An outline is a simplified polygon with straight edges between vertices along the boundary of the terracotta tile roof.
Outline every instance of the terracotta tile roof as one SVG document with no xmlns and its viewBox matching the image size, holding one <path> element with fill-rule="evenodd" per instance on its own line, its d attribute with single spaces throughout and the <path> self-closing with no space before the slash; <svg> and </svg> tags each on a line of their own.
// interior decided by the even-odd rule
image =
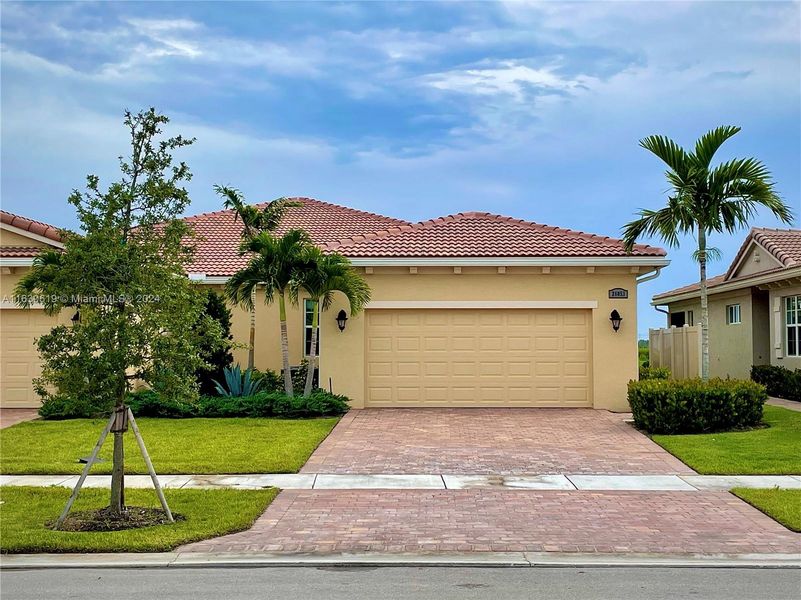
<svg viewBox="0 0 801 600">
<path fill-rule="evenodd" d="M 337 205 L 309 198 L 292 198 L 303 206 L 289 208 L 276 233 L 280 234 L 292 228 L 301 228 L 307 231 L 314 242 L 322 247 L 339 239 L 386 228 L 408 225 L 405 221 Z M 204 273 L 210 276 L 222 276 L 231 275 L 247 263 L 248 258 L 239 256 L 238 252 L 242 231 L 241 221 L 234 220 L 234 210 L 224 210 L 187 217 L 185 221 L 196 231 L 194 262 L 186 269 L 190 273 Z M 264 206 L 264 202 L 256 206 Z"/>
<path fill-rule="evenodd" d="M 9 246 L 0 247 L 0 258 L 32 258 L 38 255 L 44 248 L 39 247 Z"/>
<path fill-rule="evenodd" d="M 752 278 L 782 271 L 791 268 L 801 266 L 801 230 L 790 229 L 752 228 L 731 263 L 726 273 L 707 279 L 708 288 L 713 288 L 724 283 L 741 281 L 746 282 Z M 734 271 L 740 261 L 750 247 L 752 241 L 758 243 L 784 266 L 768 269 L 740 277 L 734 277 Z M 692 284 L 664 292 L 653 296 L 653 300 L 657 300 L 700 290 L 700 282 Z"/>
<path fill-rule="evenodd" d="M 61 243 L 62 239 L 59 228 L 42 222 L 37 221 L 18 215 L 6 211 L 0 210 L 0 222 L 49 239 Z"/>
<path fill-rule="evenodd" d="M 726 278 L 732 278 L 734 271 L 741 259 L 747 253 L 752 241 L 761 245 L 781 264 L 785 267 L 795 266 L 801 263 L 801 230 L 789 229 L 752 228 L 732 262 L 726 274 Z"/>
<path fill-rule="evenodd" d="M 466 212 L 414 224 L 397 226 L 340 240 L 325 246 L 330 250 L 336 250 L 350 257 L 583 257 L 610 257 L 627 255 L 620 240 L 482 212 Z M 664 249 L 637 244 L 631 254 L 636 256 L 666 256 Z"/>
</svg>

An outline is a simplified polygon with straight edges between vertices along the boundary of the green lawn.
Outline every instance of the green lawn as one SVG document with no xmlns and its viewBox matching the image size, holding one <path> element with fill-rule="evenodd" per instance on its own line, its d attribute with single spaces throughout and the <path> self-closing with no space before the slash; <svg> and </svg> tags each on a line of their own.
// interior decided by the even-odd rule
<svg viewBox="0 0 801 600">
<path fill-rule="evenodd" d="M 295 473 L 304 464 L 310 455 L 336 424 L 337 418 L 292 420 L 246 418 L 180 419 L 141 418 L 137 421 L 156 470 L 160 474 L 267 473 Z M 106 420 L 79 419 L 62 421 L 31 421 L 0 430 L 0 474 L 79 474 L 83 466 L 77 462 L 78 457 L 89 457 Z M 147 474 L 132 432 L 126 433 L 126 473 Z M 99 455 L 108 461 L 94 465 L 91 474 L 110 474 L 112 445 L 109 435 Z"/>
<path fill-rule="evenodd" d="M 244 530 L 250 527 L 278 493 L 278 489 L 254 490 L 233 490 L 229 489 L 197 490 L 168 489 L 164 491 L 172 512 L 185 516 L 186 520 L 164 525 L 114 532 L 70 532 L 54 531 L 45 527 L 45 523 L 58 517 L 72 491 L 66 488 L 18 487 L 3 486 L 0 490 L 0 550 L 5 553 L 72 552 L 149 552 L 168 551 L 182 544 Z M 74 506 L 74 510 L 84 510 L 104 507 L 108 502 L 108 489 L 84 488 Z M 154 490 L 126 489 L 126 502 L 133 506 L 159 506 Z"/>
<path fill-rule="evenodd" d="M 801 413 L 778 407 L 765 405 L 764 410 L 764 421 L 770 427 L 739 432 L 684 435 L 654 435 L 653 440 L 701 474 L 801 474 Z"/>
<path fill-rule="evenodd" d="M 731 492 L 774 519 L 792 531 L 801 532 L 801 490 L 795 489 L 759 489 L 735 488 Z"/>
</svg>

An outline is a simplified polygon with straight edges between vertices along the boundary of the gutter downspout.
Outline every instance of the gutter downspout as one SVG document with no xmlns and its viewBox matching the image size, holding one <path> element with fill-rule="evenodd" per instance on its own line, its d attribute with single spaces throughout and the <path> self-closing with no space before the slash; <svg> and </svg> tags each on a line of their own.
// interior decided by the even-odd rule
<svg viewBox="0 0 801 600">
<path fill-rule="evenodd" d="M 659 277 L 661 273 L 662 267 L 656 267 L 655 271 L 653 272 L 637 278 L 635 278 L 636 283 L 638 284 L 653 280 Z M 667 310 L 661 309 L 657 306 L 653 305 L 655 310 L 669 316 L 669 312 Z"/>
</svg>

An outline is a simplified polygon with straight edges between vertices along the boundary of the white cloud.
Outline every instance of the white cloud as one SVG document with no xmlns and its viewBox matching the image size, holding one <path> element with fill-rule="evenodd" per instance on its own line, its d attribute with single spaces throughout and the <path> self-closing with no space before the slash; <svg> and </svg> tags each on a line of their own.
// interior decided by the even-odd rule
<svg viewBox="0 0 801 600">
<path fill-rule="evenodd" d="M 530 95 L 531 88 L 536 88 L 536 93 L 563 92 L 573 92 L 587 87 L 593 83 L 594 78 L 581 75 L 574 78 L 558 75 L 558 67 L 552 65 L 539 68 L 533 68 L 511 60 L 499 62 L 496 66 L 484 68 L 475 68 L 455 70 L 428 75 L 422 78 L 426 85 L 440 90 L 457 92 L 470 95 L 492 96 L 498 94 L 507 95 L 519 102 L 525 101 Z"/>
</svg>

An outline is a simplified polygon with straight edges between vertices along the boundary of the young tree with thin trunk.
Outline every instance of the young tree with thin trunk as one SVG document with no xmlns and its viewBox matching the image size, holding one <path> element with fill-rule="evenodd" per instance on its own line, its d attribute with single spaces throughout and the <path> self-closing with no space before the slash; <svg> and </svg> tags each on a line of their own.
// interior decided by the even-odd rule
<svg viewBox="0 0 801 600">
<path fill-rule="evenodd" d="M 260 209 L 256 206 L 247 204 L 239 190 L 225 186 L 215 185 L 214 189 L 224 200 L 223 204 L 225 208 L 233 210 L 235 221 L 241 219 L 243 226 L 242 236 L 243 240 L 253 239 L 258 234 L 264 232 L 274 232 L 278 227 L 288 208 L 303 206 L 300 202 L 283 197 L 269 202 Z M 255 302 L 256 287 L 252 291 L 253 297 L 249 308 L 250 320 L 248 358 L 248 368 L 253 369 L 255 365 L 255 335 L 256 325 Z"/>
<path fill-rule="evenodd" d="M 198 394 L 193 372 L 204 364 L 198 346 L 202 338 L 209 348 L 215 340 L 223 345 L 219 324 L 203 314 L 204 297 L 185 276 L 185 268 L 191 259 L 190 232 L 179 217 L 190 202 L 184 184 L 192 177 L 186 163 L 174 164 L 171 152 L 194 142 L 180 136 L 164 138 L 160 129 L 169 119 L 152 109 L 134 114 L 126 111 L 124 122 L 130 133 L 131 155 L 120 159 L 121 179 L 102 191 L 98 176 L 88 175 L 86 192 L 74 191 L 68 200 L 76 209 L 82 233 L 65 233 L 64 251 L 46 251 L 35 259 L 32 269 L 21 279 L 16 291 L 18 302 L 25 308 L 40 300 L 48 314 L 56 314 L 66 309 L 77 310 L 70 326 L 58 326 L 37 341 L 43 364 L 42 377 L 35 383 L 46 404 L 55 397 L 67 402 L 79 400 L 88 393 L 99 395 L 102 406 L 122 415 L 133 381 L 144 381 L 163 396 L 190 400 Z M 124 452 L 122 431 L 114 431 L 110 511 L 117 515 L 124 510 Z"/>
<path fill-rule="evenodd" d="M 298 270 L 290 285 L 290 294 L 296 304 L 302 291 L 306 292 L 311 300 L 313 313 L 312 322 L 311 344 L 308 356 L 308 365 L 303 396 L 308 397 L 312 390 L 314 374 L 318 363 L 317 346 L 320 309 L 327 310 L 331 306 L 336 292 L 342 293 L 348 301 L 351 315 L 358 314 L 370 300 L 370 289 L 366 281 L 353 267 L 347 258 L 338 253 L 324 254 L 317 246 L 311 246 L 306 249 L 303 260 L 307 268 Z"/>
<path fill-rule="evenodd" d="M 657 237 L 672 247 L 678 247 L 680 235 L 697 235 L 697 249 L 693 255 L 699 261 L 701 309 L 701 375 L 704 380 L 709 380 L 709 353 L 707 261 L 720 253 L 707 245 L 711 233 L 732 233 L 748 224 L 760 208 L 765 208 L 781 221 L 790 224 L 793 220 L 792 211 L 776 193 L 772 176 L 764 164 L 754 158 L 733 159 L 711 167 L 715 153 L 726 141 L 741 130 L 737 126 L 722 126 L 705 133 L 696 143 L 693 151 L 686 150 L 665 136 L 650 136 L 640 141 L 640 145 L 661 159 L 668 167 L 666 177 L 670 185 L 667 206 L 659 210 L 641 209 L 638 219 L 624 226 L 623 237 L 627 250 L 631 251 L 637 239 L 644 235 Z"/>
<path fill-rule="evenodd" d="M 250 310 L 254 309 L 254 291 L 257 286 L 263 286 L 266 304 L 278 300 L 284 382 L 286 395 L 294 394 L 289 359 L 286 301 L 290 285 L 297 272 L 306 268 L 306 252 L 312 243 L 307 233 L 298 229 L 291 229 L 278 238 L 265 231 L 242 242 L 241 252 L 253 255 L 246 267 L 234 274 L 228 281 L 225 288 L 227 295 L 231 301 Z"/>
</svg>

